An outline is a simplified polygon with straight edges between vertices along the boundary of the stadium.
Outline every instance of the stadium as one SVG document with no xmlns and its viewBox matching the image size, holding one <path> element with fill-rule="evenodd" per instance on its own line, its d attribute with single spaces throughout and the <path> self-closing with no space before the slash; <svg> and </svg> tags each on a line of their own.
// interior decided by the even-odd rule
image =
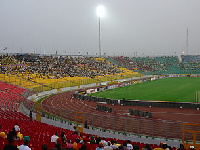
<svg viewBox="0 0 200 150">
<path fill-rule="evenodd" d="M 200 150 L 200 56 L 199 52 L 200 44 L 200 22 L 198 14 L 200 14 L 200 0 L 194 0 L 126 0 L 71 0 L 0 0 L 0 108 L 0 150 Z"/>
<path fill-rule="evenodd" d="M 63 130 L 68 140 L 75 144 L 77 137 L 84 142 L 79 143 L 81 148 L 83 145 L 92 150 L 99 146 L 97 143 L 92 143 L 90 139 L 100 137 L 109 141 L 114 141 L 119 146 L 130 139 L 132 145 L 140 149 L 145 148 L 147 144 L 154 149 L 158 148 L 165 143 L 172 149 L 178 148 L 180 143 L 184 144 L 185 148 L 189 148 L 192 145 L 198 149 L 200 135 L 199 131 L 200 105 L 199 84 L 200 65 L 199 63 L 200 55 L 182 55 L 181 60 L 176 56 L 140 57 L 108 56 L 110 57 L 78 56 L 70 56 L 26 54 L 7 54 L 1 56 L 1 87 L 1 110 L 0 115 L 2 119 L 0 120 L 1 128 L 1 150 L 7 142 L 6 135 L 16 123 L 20 126 L 21 130 L 17 135 L 17 140 L 13 141 L 15 145 L 19 145 L 23 144 L 23 137 L 30 136 L 31 140 L 28 146 L 35 150 L 41 149 L 42 145 L 46 144 L 51 149 L 56 144 L 50 141 L 51 136 L 57 131 L 59 136 Z M 60 145 L 65 148 L 67 144 L 60 141 Z M 74 140 L 74 133 L 77 130 L 79 133 Z"/>
</svg>

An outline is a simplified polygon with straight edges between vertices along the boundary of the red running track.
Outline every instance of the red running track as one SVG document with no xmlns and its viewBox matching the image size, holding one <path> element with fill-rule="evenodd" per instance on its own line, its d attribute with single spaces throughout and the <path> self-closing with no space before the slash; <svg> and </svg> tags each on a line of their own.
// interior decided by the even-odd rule
<svg viewBox="0 0 200 150">
<path fill-rule="evenodd" d="M 182 122 L 187 122 L 200 123 L 200 111 L 196 110 L 188 109 L 164 108 L 160 108 L 132 106 L 124 106 L 116 105 L 100 104 L 112 108 L 113 112 L 109 113 L 102 112 L 95 109 L 98 103 L 96 102 L 84 100 L 73 98 L 74 90 L 69 92 L 54 95 L 44 100 L 42 104 L 44 109 L 49 112 L 56 115 L 73 121 L 75 120 L 76 112 L 84 112 L 84 120 L 87 120 L 89 125 L 97 127 L 101 127 L 105 129 L 111 129 L 117 131 L 129 132 L 139 134 L 143 134 L 153 136 L 158 136 L 172 138 L 177 138 L 181 139 L 182 133 Z M 142 118 L 137 116 L 133 116 L 127 115 L 129 109 L 140 110 L 153 113 L 153 118 Z M 176 126 L 173 124 L 176 123 Z M 166 126 L 166 122 L 168 122 Z"/>
</svg>

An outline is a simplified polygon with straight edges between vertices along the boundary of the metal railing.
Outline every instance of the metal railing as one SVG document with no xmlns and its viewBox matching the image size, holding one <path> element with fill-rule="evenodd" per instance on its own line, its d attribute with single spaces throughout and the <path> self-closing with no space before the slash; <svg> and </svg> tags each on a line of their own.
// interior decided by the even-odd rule
<svg viewBox="0 0 200 150">
<path fill-rule="evenodd" d="M 87 119 L 87 122 L 89 126 L 102 129 L 102 131 L 107 130 L 111 131 L 112 132 L 121 132 L 125 134 L 134 134 L 140 136 L 147 136 L 157 138 L 175 139 L 179 139 L 179 141 L 182 137 L 182 122 L 170 121 L 160 120 L 151 118 L 133 117 L 119 116 L 112 115 L 112 113 L 107 114 L 109 115 L 96 114 L 87 112 L 83 112 L 83 117 L 85 122 Z M 54 118 L 62 120 L 62 121 L 66 120 L 71 121 L 75 121 L 75 118 L 77 114 L 76 111 L 65 109 L 63 109 L 55 107 L 42 104 L 35 110 L 43 116 L 44 116 L 48 118 Z M 29 100 L 25 100 L 24 102 L 24 106 L 30 110 L 31 109 L 35 108 L 35 104 Z"/>
</svg>

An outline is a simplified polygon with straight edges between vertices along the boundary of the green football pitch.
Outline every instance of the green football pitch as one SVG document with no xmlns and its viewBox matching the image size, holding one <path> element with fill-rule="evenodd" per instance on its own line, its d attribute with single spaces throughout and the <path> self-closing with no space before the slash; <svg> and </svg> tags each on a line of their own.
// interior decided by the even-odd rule
<svg viewBox="0 0 200 150">
<path fill-rule="evenodd" d="M 186 77 L 181 77 L 177 78 L 168 78 L 151 81 L 142 83 L 138 83 L 133 85 L 118 88 L 101 92 L 98 92 L 90 95 L 94 96 L 113 99 L 121 99 L 125 98 L 127 100 L 141 100 L 160 101 L 164 101 L 185 102 L 196 102 L 196 91 L 200 91 L 200 78 Z M 200 99 L 200 94 L 199 97 Z"/>
</svg>

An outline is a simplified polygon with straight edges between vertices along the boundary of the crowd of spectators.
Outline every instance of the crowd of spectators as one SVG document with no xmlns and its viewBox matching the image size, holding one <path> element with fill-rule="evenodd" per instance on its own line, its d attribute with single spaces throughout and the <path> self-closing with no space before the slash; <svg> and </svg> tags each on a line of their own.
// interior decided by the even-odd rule
<svg viewBox="0 0 200 150">
<path fill-rule="evenodd" d="M 134 70 L 141 72 L 151 72 L 153 75 L 153 72 L 164 71 L 164 72 L 168 71 L 170 73 L 174 72 L 175 70 L 179 70 L 183 69 L 181 66 L 181 64 L 178 59 L 179 58 L 175 56 L 171 56 L 153 57 L 125 57 L 121 56 L 119 57 L 110 57 L 108 58 L 112 59 L 119 65 L 129 69 Z"/>
<path fill-rule="evenodd" d="M 196 70 L 199 70 L 199 63 L 188 63 L 184 62 L 184 63 L 180 62 L 177 56 L 172 56 L 150 57 L 126 57 L 122 56 L 116 57 L 108 57 L 107 60 L 103 58 L 90 57 L 78 56 L 64 56 L 50 55 L 52 56 L 42 55 L 43 56 L 31 54 L 33 55 L 24 54 L 22 55 L 0 56 L 0 74 L 17 74 L 27 78 L 31 80 L 33 78 L 41 78 L 56 79 L 64 77 L 88 77 L 93 78 L 96 76 L 114 75 L 115 74 L 122 73 L 122 70 L 120 70 L 119 66 L 142 73 L 143 72 L 149 72 L 152 74 L 159 74 L 160 72 L 169 74 L 178 73 L 184 73 L 184 71 L 192 70 L 194 74 Z M 37 76 L 32 76 L 33 73 Z M 110 63 L 109 61 L 114 62 Z"/>
<path fill-rule="evenodd" d="M 121 73 L 120 69 L 115 65 L 111 63 L 110 63 L 104 59 L 99 59 L 92 57 L 82 57 L 60 56 L 49 56 L 27 55 L 14 55 L 12 56 L 1 56 L 0 69 L 0 73 L 17 74 L 23 74 L 21 75 L 30 74 L 37 74 L 37 77 L 42 78 L 56 78 L 56 79 L 64 77 L 89 77 L 93 78 L 96 76 L 115 75 L 113 74 Z M 33 77 L 29 76 L 27 77 L 30 79 Z"/>
<path fill-rule="evenodd" d="M 180 148 L 171 147 L 169 146 L 165 143 L 160 143 L 160 145 L 152 144 L 146 144 L 137 142 L 133 142 L 129 140 L 119 140 L 112 138 L 107 138 L 81 133 L 79 133 L 76 129 L 69 134 L 65 134 L 65 131 L 62 131 L 60 136 L 58 132 L 55 132 L 55 134 L 51 136 L 49 136 L 49 143 L 41 143 L 41 149 L 44 150 L 184 150 L 184 147 L 181 143 Z M 19 131 L 16 131 L 15 128 L 19 129 L 19 125 L 15 124 L 12 130 L 8 132 L 7 137 L 6 135 L 2 136 L 2 134 L 0 134 L 0 138 L 7 138 L 8 143 L 4 145 L 3 149 L 6 150 L 31 150 L 31 137 L 29 136 L 24 136 L 23 139 L 18 136 Z M 15 145 L 15 141 L 21 141 L 23 140 L 23 143 L 19 145 Z"/>
</svg>

